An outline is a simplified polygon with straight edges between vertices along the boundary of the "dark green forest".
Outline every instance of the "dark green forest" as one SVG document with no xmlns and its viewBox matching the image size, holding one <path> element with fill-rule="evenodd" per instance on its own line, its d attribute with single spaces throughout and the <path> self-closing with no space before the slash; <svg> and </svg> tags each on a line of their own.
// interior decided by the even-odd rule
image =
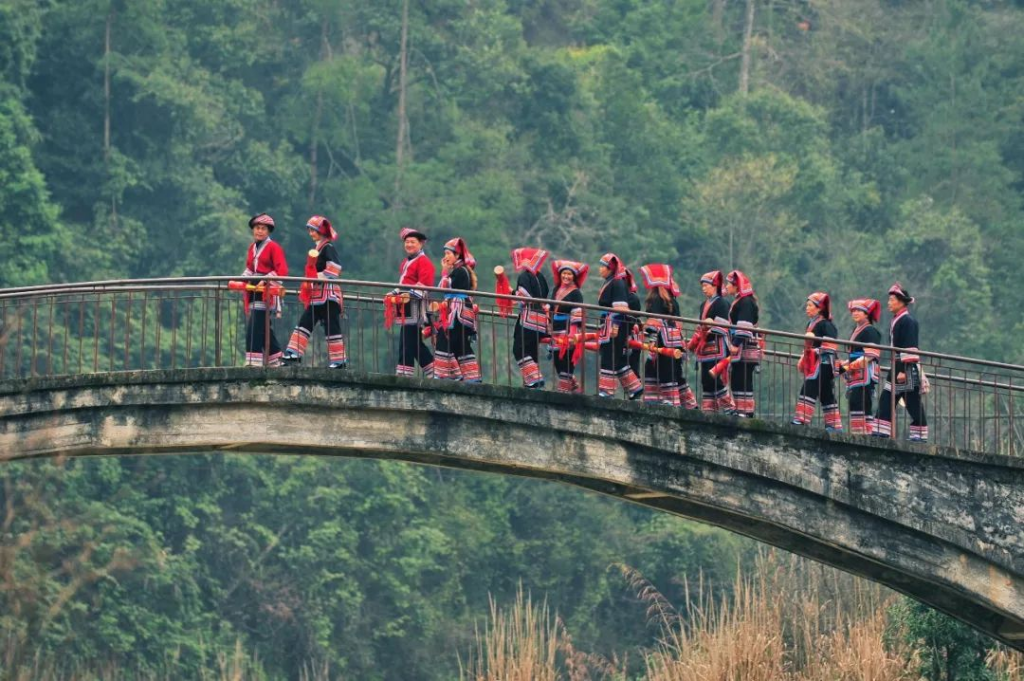
<svg viewBox="0 0 1024 681">
<path fill-rule="evenodd" d="M 684 311 L 696 308 L 700 272 L 739 267 L 750 275 L 761 301 L 763 326 L 801 331 L 801 303 L 810 290 L 828 290 L 837 301 L 882 294 L 897 279 L 917 297 L 923 349 L 1023 363 L 1024 156 L 1024 1 L 994 0 L 0 0 L 0 287 L 109 278 L 236 274 L 243 269 L 248 216 L 267 210 L 296 272 L 308 243 L 303 224 L 315 212 L 333 220 L 347 278 L 393 280 L 401 253 L 397 230 L 412 223 L 429 232 L 434 257 L 441 239 L 464 235 L 481 265 L 507 264 L 509 248 L 533 244 L 590 264 L 610 249 L 632 264 L 668 262 L 678 269 Z M 579 647 L 619 657 L 652 641 L 644 606 L 613 564 L 629 564 L 680 604 L 689 579 L 729 585 L 757 550 L 739 537 L 549 484 L 385 463 L 198 455 L 191 457 L 10 463 L 0 471 L 0 650 L 13 666 L 57 658 L 67 669 L 104 667 L 193 679 L 241 642 L 271 678 L 297 678 L 304 664 L 326 662 L 346 679 L 446 679 L 458 675 L 458 654 L 470 646 L 491 594 L 499 603 L 513 599 L 519 584 L 559 612 Z"/>
</svg>

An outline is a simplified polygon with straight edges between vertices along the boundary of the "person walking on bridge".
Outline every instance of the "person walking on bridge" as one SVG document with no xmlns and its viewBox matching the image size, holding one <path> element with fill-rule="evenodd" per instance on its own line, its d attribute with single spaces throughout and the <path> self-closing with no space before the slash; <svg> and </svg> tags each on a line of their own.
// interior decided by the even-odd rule
<svg viewBox="0 0 1024 681">
<path fill-rule="evenodd" d="M 715 324 L 729 323 L 729 306 L 722 297 L 723 273 L 717 269 L 703 274 L 700 281 L 705 300 L 700 306 L 698 315 L 700 325 L 689 341 L 688 348 L 695 353 L 700 369 L 700 374 L 702 389 L 701 410 L 711 412 L 733 412 L 736 406 L 729 392 L 729 388 L 720 372 L 712 371 L 717 364 L 728 356 L 727 330 Z"/>
<path fill-rule="evenodd" d="M 730 385 L 737 415 L 744 418 L 752 418 L 755 413 L 756 405 L 753 387 L 754 376 L 760 364 L 763 354 L 761 343 L 762 338 L 757 331 L 759 316 L 759 305 L 750 280 L 742 271 L 733 270 L 726 277 L 726 294 L 734 296 L 729 312 L 729 322 L 738 328 L 731 329 L 729 334 L 730 356 Z"/>
<path fill-rule="evenodd" d="M 475 261 L 462 238 L 454 238 L 445 243 L 442 264 L 442 277 L 438 287 L 449 290 L 443 294 L 443 300 L 437 304 L 438 319 L 435 325 L 436 350 L 434 364 L 434 376 L 439 379 L 460 380 L 470 383 L 481 383 L 481 371 L 472 343 L 477 334 L 477 312 L 472 298 L 468 293 L 477 289 L 477 278 L 474 271 Z"/>
<path fill-rule="evenodd" d="M 270 282 L 263 280 L 250 280 L 251 284 L 264 287 L 260 290 L 244 293 L 244 304 L 246 315 L 245 366 L 263 366 L 266 352 L 266 366 L 281 366 L 282 351 L 273 330 L 273 316 L 281 316 L 281 297 L 272 293 Z M 247 250 L 245 270 L 242 275 L 246 277 L 257 276 L 263 277 L 288 276 L 288 268 L 283 248 L 269 237 L 275 228 L 275 222 L 269 214 L 261 213 L 251 218 L 248 224 L 254 240 Z"/>
<path fill-rule="evenodd" d="M 873 393 L 878 380 L 878 361 L 880 354 L 880 349 L 850 346 L 848 363 L 837 361 L 837 371 L 846 381 L 849 410 L 850 432 L 856 435 L 872 434 L 874 427 L 874 416 L 872 410 Z M 881 307 L 878 300 L 867 298 L 860 298 L 848 302 L 848 308 L 856 326 L 850 338 L 854 342 L 876 344 L 881 344 L 881 334 L 874 325 L 879 320 Z"/>
<path fill-rule="evenodd" d="M 644 377 L 644 403 L 660 403 L 677 407 L 684 406 L 690 410 L 698 407 L 692 391 L 687 383 L 681 367 L 685 353 L 681 322 L 648 316 L 643 323 L 643 340 L 645 348 L 650 354 L 645 364 Z M 641 277 L 648 292 L 645 301 L 645 308 L 648 313 L 678 317 L 680 310 L 677 298 L 680 292 L 674 279 L 671 266 L 664 264 L 647 264 L 640 268 Z"/>
<path fill-rule="evenodd" d="M 891 437 L 893 413 L 892 404 L 894 392 L 897 400 L 902 400 L 911 419 L 908 440 L 916 442 L 928 442 L 928 429 L 922 399 L 922 390 L 925 379 L 919 365 L 918 345 L 919 341 L 918 321 L 910 315 L 908 307 L 916 301 L 897 281 L 888 291 L 888 309 L 893 315 L 890 325 L 890 345 L 900 349 L 883 385 L 876 416 L 873 435 L 880 437 Z"/>
<path fill-rule="evenodd" d="M 342 267 L 336 250 L 333 245 L 338 236 L 330 221 L 322 216 L 311 216 L 305 225 L 314 246 L 308 251 L 305 277 L 318 279 L 318 282 L 304 282 L 300 295 L 305 308 L 290 338 L 283 360 L 288 363 L 300 363 L 305 354 L 312 332 L 317 324 L 323 325 L 327 348 L 329 368 L 346 368 L 347 356 L 341 324 L 341 316 L 343 301 L 341 287 L 335 282 L 340 278 Z"/>
<path fill-rule="evenodd" d="M 599 397 L 613 397 L 616 392 L 616 379 L 620 383 L 628 398 L 632 400 L 642 396 L 643 388 L 640 379 L 628 363 L 627 344 L 633 323 L 629 302 L 630 287 L 626 267 L 614 253 L 608 253 L 600 259 L 599 274 L 606 280 L 599 294 L 598 305 L 615 310 L 601 313 L 601 325 L 598 339 L 600 350 Z"/>
<path fill-rule="evenodd" d="M 414 377 L 415 366 L 418 361 L 425 378 L 433 377 L 435 358 L 424 342 L 421 329 L 427 322 L 427 292 L 409 287 L 414 286 L 434 286 L 436 273 L 434 264 L 425 254 L 424 245 L 427 240 L 425 233 L 418 229 L 406 227 L 399 232 L 406 255 L 400 266 L 399 287 L 391 291 L 385 298 L 385 327 L 389 329 L 396 320 L 400 327 L 398 355 L 396 375 Z"/>
<path fill-rule="evenodd" d="M 580 290 L 589 273 L 589 265 L 569 260 L 555 260 L 552 265 L 552 270 L 558 285 L 552 298 L 560 302 L 551 308 L 551 328 L 553 365 L 558 377 L 557 390 L 562 393 L 579 393 L 580 387 L 574 375 L 576 356 L 581 357 L 585 346 L 585 330 L 583 320 L 583 309 L 575 305 L 585 302 Z"/>
<path fill-rule="evenodd" d="M 809 321 L 804 335 L 808 337 L 798 367 L 804 378 L 792 423 L 798 425 L 809 425 L 816 411 L 816 406 L 820 400 L 826 430 L 839 433 L 843 428 L 839 406 L 835 395 L 834 380 L 834 365 L 838 347 L 835 341 L 838 332 L 832 320 L 830 296 L 824 292 L 814 292 L 807 297 L 805 311 Z"/>
<path fill-rule="evenodd" d="M 541 269 L 550 254 L 545 250 L 536 248 L 523 247 L 513 250 L 511 254 L 514 268 L 519 273 L 513 295 L 521 298 L 519 314 L 513 332 L 513 355 L 517 363 L 525 387 L 535 389 L 544 388 L 545 382 L 538 361 L 540 340 L 548 334 L 548 323 L 547 312 L 541 304 L 529 302 L 533 298 L 548 299 L 549 287 Z"/>
</svg>

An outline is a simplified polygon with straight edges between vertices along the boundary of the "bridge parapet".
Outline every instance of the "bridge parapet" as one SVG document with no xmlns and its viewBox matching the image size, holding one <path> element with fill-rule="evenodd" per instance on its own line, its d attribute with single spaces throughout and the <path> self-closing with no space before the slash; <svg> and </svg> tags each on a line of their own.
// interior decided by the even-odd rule
<svg viewBox="0 0 1024 681">
<path fill-rule="evenodd" d="M 228 289 L 229 276 L 76 283 L 0 290 L 0 380 L 50 376 L 184 368 L 236 367 L 244 363 L 245 315 L 240 294 Z M 1024 454 L 1024 367 L 1014 365 L 921 351 L 921 365 L 930 379 L 931 393 L 924 398 L 932 442 L 943 447 L 1011 455 Z M 394 284 L 343 280 L 345 303 L 342 321 L 350 368 L 371 375 L 392 375 L 395 371 L 399 330 L 384 328 L 384 298 Z M 803 378 L 796 369 L 806 340 L 799 334 L 760 328 L 765 340 L 765 357 L 754 383 L 757 419 L 787 423 L 791 420 Z M 498 302 L 510 298 L 477 291 L 473 296 L 479 308 L 479 332 L 475 343 L 484 381 L 494 385 L 522 385 L 511 353 L 515 317 L 503 315 Z M 282 318 L 273 322 L 279 337 L 286 338 L 302 307 L 294 294 L 304 278 L 280 278 L 287 290 Z M 597 394 L 598 366 L 594 352 L 587 352 L 577 371 L 581 394 Z M 305 358 L 306 367 L 324 366 L 328 360 L 321 334 L 315 332 Z M 884 369 L 899 350 L 886 346 L 870 346 L 836 338 L 842 355 L 857 347 L 878 347 Z M 892 398 L 897 438 L 908 432 L 905 415 Z M 697 319 L 646 314 L 682 324 L 685 334 L 697 329 Z M 594 328 L 604 308 L 583 304 L 585 321 Z M 700 398 L 701 383 L 690 362 L 683 363 L 690 385 Z M 849 414 L 842 404 L 843 419 L 849 431 Z M 812 428 L 823 427 L 816 414 Z M 441 289 L 423 288 L 436 296 Z M 641 362 L 641 374 L 649 367 Z M 554 370 L 544 367 L 550 378 Z"/>
</svg>

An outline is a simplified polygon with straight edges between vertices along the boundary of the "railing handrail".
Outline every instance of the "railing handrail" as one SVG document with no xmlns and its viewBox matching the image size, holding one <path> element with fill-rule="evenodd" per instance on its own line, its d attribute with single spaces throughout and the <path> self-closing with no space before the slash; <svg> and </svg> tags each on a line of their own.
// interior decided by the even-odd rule
<svg viewBox="0 0 1024 681">
<path fill-rule="evenodd" d="M 217 285 L 240 279 L 251 280 L 262 279 L 299 284 L 307 282 L 321 284 L 328 283 L 340 285 L 387 289 L 416 290 L 441 294 L 452 293 L 452 289 L 418 285 L 401 285 L 397 283 L 347 279 L 335 279 L 328 281 L 314 278 L 287 276 L 266 277 L 234 275 L 219 275 L 138 279 L 104 280 L 15 287 L 0 290 L 0 300 L 53 296 L 78 293 L 131 292 L 158 289 L 206 290 L 224 288 Z M 1004 370 L 1024 373 L 1024 365 L 1020 365 L 917 349 L 914 354 L 945 361 L 951 361 Z M 828 340 L 847 347 L 872 348 L 891 354 L 906 350 L 895 346 L 866 343 L 840 338 L 829 338 Z M 679 321 L 692 325 L 700 325 L 702 321 L 695 318 L 637 311 L 629 311 L 632 316 L 657 318 L 670 321 Z M 807 340 L 805 334 L 760 327 L 755 327 L 758 334 L 800 341 Z M 477 290 L 470 293 L 473 297 L 512 301 L 517 304 L 524 302 L 522 297 Z M 572 303 L 572 306 L 600 313 L 608 312 L 623 313 L 621 309 L 609 308 L 587 303 Z M 563 305 L 564 301 L 548 298 L 530 298 L 530 304 Z M 727 329 L 750 328 L 717 321 L 714 327 Z"/>
</svg>

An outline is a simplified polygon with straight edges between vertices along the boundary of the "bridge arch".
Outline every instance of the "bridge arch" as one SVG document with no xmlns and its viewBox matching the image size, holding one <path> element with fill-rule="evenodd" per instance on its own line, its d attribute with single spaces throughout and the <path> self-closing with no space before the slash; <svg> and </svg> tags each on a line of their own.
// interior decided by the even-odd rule
<svg viewBox="0 0 1024 681">
<path fill-rule="evenodd" d="M 0 383 L 0 461 L 53 456 L 164 454 L 203 451 L 304 454 L 387 459 L 531 477 L 567 483 L 724 528 L 882 583 L 954 616 L 1018 649 L 1024 649 L 1024 461 L 1002 456 L 915 447 L 772 424 L 580 396 L 312 369 L 189 369 L 46 378 Z"/>
</svg>

